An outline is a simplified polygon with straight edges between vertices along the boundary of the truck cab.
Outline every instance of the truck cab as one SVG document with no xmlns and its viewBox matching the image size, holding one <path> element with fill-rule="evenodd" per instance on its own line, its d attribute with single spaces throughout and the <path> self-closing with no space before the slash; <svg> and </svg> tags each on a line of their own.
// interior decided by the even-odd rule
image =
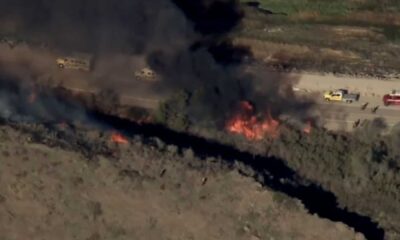
<svg viewBox="0 0 400 240">
<path fill-rule="evenodd" d="M 337 90 L 335 91 L 328 91 L 324 93 L 324 99 L 327 101 L 342 101 L 343 96 L 344 92 L 344 91 Z"/>
<path fill-rule="evenodd" d="M 92 57 L 89 55 L 78 55 L 76 56 L 70 56 L 60 57 L 56 59 L 56 63 L 59 68 L 62 69 L 73 69 L 85 71 L 90 71 L 91 67 Z"/>
<path fill-rule="evenodd" d="M 348 94 L 348 90 L 344 89 L 339 89 L 332 91 L 328 91 L 324 93 L 324 99 L 327 101 L 343 101 L 344 95 Z"/>
</svg>

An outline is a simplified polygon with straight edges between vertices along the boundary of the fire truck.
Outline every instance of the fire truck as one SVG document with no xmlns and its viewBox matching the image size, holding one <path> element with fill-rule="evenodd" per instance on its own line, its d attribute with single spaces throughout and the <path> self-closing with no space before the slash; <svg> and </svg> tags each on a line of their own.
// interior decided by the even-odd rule
<svg viewBox="0 0 400 240">
<path fill-rule="evenodd" d="M 153 70 L 148 67 L 145 67 L 140 70 L 135 72 L 134 74 L 135 78 L 139 80 L 152 81 L 159 81 L 159 77 Z"/>
<path fill-rule="evenodd" d="M 61 69 L 73 69 L 85 71 L 89 71 L 91 70 L 92 56 L 88 54 L 75 54 L 72 56 L 66 56 L 57 58 L 56 61 L 57 66 Z"/>
<path fill-rule="evenodd" d="M 400 105 L 400 90 L 392 90 L 392 92 L 383 96 L 383 102 L 385 106 L 394 105 Z"/>
</svg>

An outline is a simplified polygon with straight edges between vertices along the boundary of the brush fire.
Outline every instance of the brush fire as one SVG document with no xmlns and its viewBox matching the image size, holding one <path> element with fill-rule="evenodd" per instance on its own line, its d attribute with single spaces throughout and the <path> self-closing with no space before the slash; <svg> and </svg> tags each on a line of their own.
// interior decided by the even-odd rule
<svg viewBox="0 0 400 240">
<path fill-rule="evenodd" d="M 267 111 L 265 119 L 260 119 L 255 115 L 254 106 L 250 102 L 246 101 L 241 101 L 239 107 L 239 112 L 231 119 L 227 122 L 226 128 L 229 132 L 242 135 L 251 140 L 260 140 L 267 135 L 274 138 L 278 136 L 279 132 L 279 122 L 271 117 L 270 113 L 271 112 Z"/>
<path fill-rule="evenodd" d="M 129 143 L 128 139 L 121 134 L 117 132 L 113 132 L 111 135 L 111 141 L 118 144 L 127 144 Z"/>
<path fill-rule="evenodd" d="M 312 129 L 312 126 L 311 121 L 307 121 L 306 124 L 307 125 L 303 128 L 303 132 L 306 134 L 310 134 Z"/>
</svg>

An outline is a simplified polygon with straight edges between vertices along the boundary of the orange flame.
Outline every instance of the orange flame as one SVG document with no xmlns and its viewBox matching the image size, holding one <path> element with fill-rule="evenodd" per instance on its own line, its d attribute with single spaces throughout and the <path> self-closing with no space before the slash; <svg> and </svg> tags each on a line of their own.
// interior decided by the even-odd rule
<svg viewBox="0 0 400 240">
<path fill-rule="evenodd" d="M 254 107 L 250 102 L 246 101 L 242 101 L 240 104 L 240 112 L 229 121 L 226 127 L 229 132 L 237 134 L 242 134 L 247 138 L 251 140 L 259 140 L 263 138 L 267 134 L 273 137 L 277 137 L 278 133 L 279 122 L 271 117 L 270 113 L 268 111 L 266 120 L 261 121 L 257 119 L 254 115 Z"/>
<path fill-rule="evenodd" d="M 311 121 L 307 121 L 306 124 L 307 125 L 303 128 L 303 132 L 307 134 L 310 134 L 312 129 L 312 126 Z"/>
<path fill-rule="evenodd" d="M 122 134 L 115 132 L 113 133 L 112 133 L 111 137 L 111 141 L 112 141 L 119 144 L 128 144 L 129 142 Z"/>
</svg>

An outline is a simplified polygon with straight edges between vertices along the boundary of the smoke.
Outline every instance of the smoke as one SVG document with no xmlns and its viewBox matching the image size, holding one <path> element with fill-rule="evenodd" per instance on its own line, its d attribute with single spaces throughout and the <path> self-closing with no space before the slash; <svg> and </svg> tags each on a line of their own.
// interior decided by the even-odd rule
<svg viewBox="0 0 400 240">
<path fill-rule="evenodd" d="M 251 73 L 247 71 L 246 61 L 252 57 L 246 46 L 234 46 L 230 40 L 232 33 L 239 29 L 243 14 L 238 0 L 205 0 L 197 1 L 175 0 L 155 0 L 151 1 L 133 0 L 41 0 L 36 1 L 14 0 L 0 0 L 0 28 L 1 34 L 24 40 L 27 45 L 0 52 L 0 71 L 15 79 L 33 81 L 46 81 L 55 84 L 61 83 L 83 85 L 99 89 L 105 88 L 112 89 L 121 95 L 155 95 L 159 93 L 170 94 L 179 90 L 186 90 L 192 98 L 188 113 L 192 120 L 213 119 L 218 122 L 227 118 L 241 100 L 248 100 L 256 103 L 260 111 L 270 110 L 274 114 L 288 114 L 297 115 L 311 107 L 312 103 L 307 101 L 299 101 L 294 95 L 291 88 L 296 79 L 275 78 L 261 70 Z M 54 60 L 58 55 L 70 52 L 88 52 L 96 56 L 95 70 L 90 74 L 78 73 L 60 73 L 56 68 Z M 147 64 L 162 77 L 160 83 L 150 86 L 133 80 L 133 72 Z"/>
<path fill-rule="evenodd" d="M 30 84 L 20 82 L 9 76 L 0 76 L 0 119 L 13 122 L 23 122 L 30 123 L 34 122 L 43 123 L 59 123 L 63 122 L 76 123 L 83 123 L 89 120 L 89 119 L 84 110 L 79 105 L 60 99 L 50 92 Z"/>
<path fill-rule="evenodd" d="M 149 1 L 127 0 L 118 1 L 100 0 L 84 0 L 80 1 L 52 0 L 31 1 L 19 0 L 1 0 L 0 20 L 9 26 L 3 26 L 9 33 L 17 35 L 24 39 L 40 41 L 52 46 L 65 50 L 99 52 L 104 52 L 145 53 L 164 44 L 172 45 L 179 45 L 180 40 L 186 40 L 193 37 L 194 32 L 182 14 L 172 2 L 164 0 Z"/>
</svg>

